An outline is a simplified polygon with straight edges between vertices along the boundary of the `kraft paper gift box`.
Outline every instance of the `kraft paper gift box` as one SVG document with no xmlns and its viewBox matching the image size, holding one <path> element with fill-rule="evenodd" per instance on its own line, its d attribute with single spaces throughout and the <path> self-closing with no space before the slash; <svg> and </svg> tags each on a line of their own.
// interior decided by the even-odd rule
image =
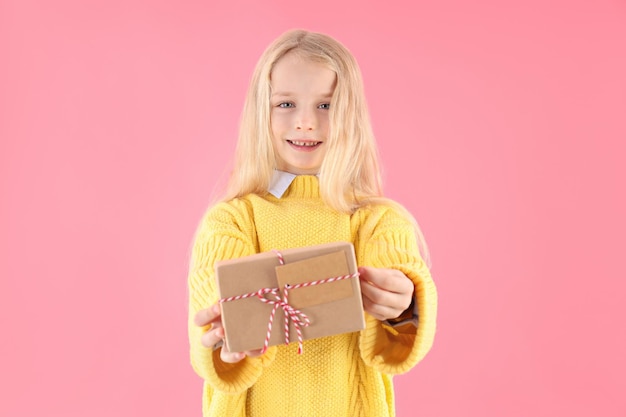
<svg viewBox="0 0 626 417">
<path fill-rule="evenodd" d="M 273 291 L 274 294 L 266 292 L 260 297 L 276 301 L 278 296 L 283 301 L 285 285 L 305 284 L 301 287 L 288 289 L 288 305 L 302 312 L 310 322 L 308 326 L 299 326 L 303 340 L 362 330 L 365 326 L 363 308 L 353 244 L 345 242 L 337 242 L 321 245 L 261 253 L 237 259 L 221 261 L 216 264 L 216 278 L 221 298 L 220 302 L 227 347 L 232 352 L 252 350 L 286 343 L 285 308 L 259 300 L 258 291 Z M 289 343 L 298 342 L 297 325 L 289 319 Z M 342 279 L 330 282 L 315 283 L 319 281 L 342 276 Z M 268 337 L 268 324 L 275 308 L 271 330 Z M 285 264 L 279 263 L 281 255 Z"/>
</svg>

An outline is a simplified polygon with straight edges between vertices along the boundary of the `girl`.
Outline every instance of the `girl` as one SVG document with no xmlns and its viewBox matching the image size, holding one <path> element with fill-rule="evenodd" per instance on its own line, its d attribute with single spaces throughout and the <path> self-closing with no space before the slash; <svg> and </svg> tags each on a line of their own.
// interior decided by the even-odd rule
<svg viewBox="0 0 626 417">
<path fill-rule="evenodd" d="M 347 49 L 329 36 L 302 31 L 289 31 L 273 42 L 258 61 L 245 102 L 234 166 L 224 199 L 208 210 L 198 229 L 192 255 L 189 282 L 190 297 L 189 328 L 192 367 L 204 379 L 203 416 L 394 416 L 392 375 L 408 371 L 424 357 L 432 345 L 435 331 L 437 296 L 428 268 L 420 253 L 421 235 L 413 218 L 398 204 L 383 197 L 375 143 L 368 116 L 360 72 L 354 59 Z M 360 274 L 363 304 L 366 312 L 366 327 L 363 331 L 306 341 L 303 355 L 297 355 L 292 345 L 270 347 L 262 356 L 260 351 L 230 352 L 221 343 L 224 336 L 214 276 L 214 262 L 272 250 L 308 246 L 335 241 L 350 241 L 354 245 Z"/>
</svg>

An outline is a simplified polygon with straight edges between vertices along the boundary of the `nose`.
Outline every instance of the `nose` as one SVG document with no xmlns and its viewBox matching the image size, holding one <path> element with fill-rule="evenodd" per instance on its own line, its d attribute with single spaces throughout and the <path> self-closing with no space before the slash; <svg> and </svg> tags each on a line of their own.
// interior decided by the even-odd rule
<svg viewBox="0 0 626 417">
<path fill-rule="evenodd" d="M 296 120 L 296 130 L 312 131 L 316 128 L 317 120 L 315 112 L 310 110 L 301 108 L 298 113 Z"/>
</svg>

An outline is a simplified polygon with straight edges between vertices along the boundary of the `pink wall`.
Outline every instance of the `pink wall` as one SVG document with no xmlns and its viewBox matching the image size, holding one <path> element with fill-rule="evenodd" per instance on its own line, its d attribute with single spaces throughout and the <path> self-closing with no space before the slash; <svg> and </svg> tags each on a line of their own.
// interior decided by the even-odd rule
<svg viewBox="0 0 626 417">
<path fill-rule="evenodd" d="M 345 43 L 360 61 L 385 167 L 388 194 L 406 204 L 418 217 L 430 242 L 441 302 L 438 334 L 433 352 L 413 372 L 397 378 L 399 416 L 626 416 L 626 364 L 624 236 L 626 231 L 624 194 L 626 145 L 626 4 L 622 1 L 406 1 L 401 8 L 392 2 L 265 2 L 69 1 L 1 0 L 0 4 L 0 416 L 200 416 L 200 381 L 188 365 L 186 333 L 186 259 L 193 231 L 230 156 L 245 88 L 255 61 L 268 42 L 288 28 L 301 27 L 329 33 Z"/>
</svg>

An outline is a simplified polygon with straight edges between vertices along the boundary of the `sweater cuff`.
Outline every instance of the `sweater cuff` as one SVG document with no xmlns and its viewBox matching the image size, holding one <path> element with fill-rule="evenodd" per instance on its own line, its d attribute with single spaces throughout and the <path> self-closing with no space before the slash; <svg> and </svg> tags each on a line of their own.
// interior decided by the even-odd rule
<svg viewBox="0 0 626 417">
<path fill-rule="evenodd" d="M 435 331 L 437 296 L 436 290 L 426 266 L 419 263 L 415 265 L 399 265 L 391 266 L 403 272 L 403 273 L 414 282 L 415 288 L 416 307 L 419 311 L 419 324 L 417 328 L 412 324 L 399 324 L 393 327 L 366 314 L 366 327 L 360 334 L 360 348 L 362 357 L 365 363 L 384 373 L 391 374 L 399 374 L 407 372 L 421 360 L 431 348 Z"/>
<path fill-rule="evenodd" d="M 264 368 L 273 362 L 276 354 L 276 347 L 270 347 L 266 353 L 258 357 L 247 357 L 239 362 L 233 364 L 223 362 L 220 357 L 221 349 L 213 350 L 209 356 L 209 362 L 207 365 L 207 376 L 206 380 L 215 390 L 230 394 L 242 393 L 252 386 L 258 379 L 261 375 Z"/>
</svg>

